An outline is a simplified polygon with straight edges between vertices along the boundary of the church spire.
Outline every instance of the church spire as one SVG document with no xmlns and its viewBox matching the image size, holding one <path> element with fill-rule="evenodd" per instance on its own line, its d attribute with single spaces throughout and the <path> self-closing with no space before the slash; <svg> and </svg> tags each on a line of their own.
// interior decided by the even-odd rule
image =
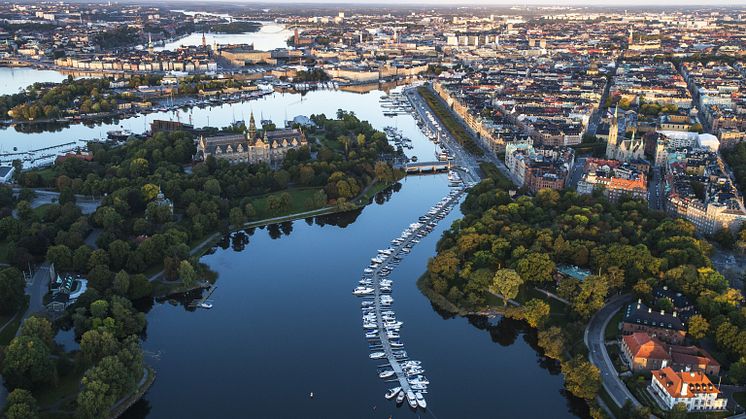
<svg viewBox="0 0 746 419">
<path fill-rule="evenodd" d="M 256 126 L 253 111 L 251 111 L 250 116 L 248 131 L 249 139 L 254 139 L 256 136 Z"/>
</svg>

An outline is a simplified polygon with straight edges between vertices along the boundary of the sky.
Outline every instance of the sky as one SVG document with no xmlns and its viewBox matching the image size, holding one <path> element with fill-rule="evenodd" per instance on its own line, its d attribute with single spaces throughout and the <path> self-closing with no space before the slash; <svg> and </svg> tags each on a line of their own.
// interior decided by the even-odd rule
<svg viewBox="0 0 746 419">
<path fill-rule="evenodd" d="M 352 5 L 361 4 L 408 4 L 450 6 L 478 5 L 515 6 L 532 5 L 557 6 L 615 6 L 619 7 L 630 6 L 647 6 L 651 7 L 664 6 L 740 6 L 746 9 L 746 1 L 742 0 L 518 0 L 395 0 L 265 0 L 219 0 L 228 3 L 248 3 L 281 4 L 303 3 Z M 211 0 L 202 0 L 201 3 L 209 3 Z"/>
</svg>

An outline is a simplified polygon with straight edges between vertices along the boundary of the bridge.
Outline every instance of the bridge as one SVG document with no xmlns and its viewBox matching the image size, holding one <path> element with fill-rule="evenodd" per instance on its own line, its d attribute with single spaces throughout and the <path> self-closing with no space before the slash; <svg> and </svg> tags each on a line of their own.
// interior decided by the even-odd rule
<svg viewBox="0 0 746 419">
<path fill-rule="evenodd" d="M 405 169 L 407 174 L 416 173 L 426 173 L 431 172 L 433 173 L 438 172 L 447 171 L 451 169 L 451 161 L 436 161 L 434 162 L 429 162 L 407 163 Z"/>
</svg>

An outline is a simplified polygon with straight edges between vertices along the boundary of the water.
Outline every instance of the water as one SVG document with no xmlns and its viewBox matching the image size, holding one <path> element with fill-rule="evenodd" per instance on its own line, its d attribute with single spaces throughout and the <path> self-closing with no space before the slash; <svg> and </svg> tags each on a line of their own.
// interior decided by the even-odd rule
<svg viewBox="0 0 746 419">
<path fill-rule="evenodd" d="M 205 33 L 206 44 L 211 45 L 216 41 L 219 45 L 236 44 L 253 44 L 256 50 L 268 51 L 279 48 L 287 48 L 287 39 L 294 35 L 292 31 L 286 29 L 285 25 L 272 22 L 259 22 L 263 24 L 260 30 L 256 32 L 249 32 L 237 34 L 227 34 Z M 175 50 L 181 46 L 193 46 L 202 45 L 203 32 L 195 32 L 187 36 L 168 43 L 163 46 L 154 48 L 156 50 Z"/>
<path fill-rule="evenodd" d="M 402 130 L 406 136 L 414 140 L 414 149 L 408 155 L 416 155 L 425 161 L 434 160 L 435 146 L 424 139 L 413 118 L 408 115 L 389 117 L 383 116 L 378 100 L 385 94 L 379 90 L 366 94 L 329 90 L 316 90 L 305 94 L 277 93 L 255 100 L 238 103 L 230 103 L 202 109 L 194 108 L 189 111 L 177 111 L 161 112 L 138 116 L 114 122 L 88 125 L 76 124 L 65 127 L 59 127 L 54 131 L 23 133 L 19 134 L 20 127 L 11 127 L 0 130 L 0 151 L 9 151 L 16 147 L 20 152 L 78 140 L 88 140 L 96 138 L 105 138 L 107 131 L 122 128 L 138 133 L 148 130 L 151 122 L 156 119 L 177 120 L 193 124 L 197 127 L 212 126 L 227 126 L 238 120 L 248 120 L 252 110 L 257 120 L 268 119 L 281 126 L 286 119 L 292 120 L 295 115 L 325 114 L 333 118 L 339 108 L 354 112 L 362 119 L 369 121 L 380 130 L 387 125 L 395 126 Z"/>
<path fill-rule="evenodd" d="M 360 300 L 350 294 L 370 258 L 448 191 L 447 179 L 443 176 L 411 177 L 402 182 L 401 190 L 353 215 L 322 217 L 323 222 L 341 222 L 345 227 L 298 221 L 270 229 L 260 229 L 224 245 L 201 260 L 219 274 L 212 310 L 187 311 L 182 305 L 156 304 L 149 313 L 146 350 L 160 355 L 152 362 L 159 376 L 144 400 L 132 409 L 128 417 L 173 417 L 340 418 L 417 416 L 406 406 L 399 408 L 382 397 L 387 388 L 394 386 L 377 378 L 375 366 L 383 362 L 369 360 L 360 320 Z M 435 231 L 419 243 L 393 274 L 396 317 L 403 322 L 402 339 L 410 356 L 421 361 L 431 382 L 428 395 L 429 411 L 435 417 L 540 417 L 551 411 L 553 417 L 572 417 L 556 366 L 543 360 L 529 344 L 532 338 L 515 323 L 507 321 L 485 333 L 487 323 L 472 325 L 466 318 L 443 318 L 414 285 L 444 228 L 460 216 L 456 211 L 443 220 Z"/>
<path fill-rule="evenodd" d="M 68 77 L 59 72 L 51 70 L 41 70 L 28 67 L 0 67 L 0 80 L 3 80 L 0 84 L 0 95 L 14 94 L 37 82 L 53 82 L 57 83 L 61 82 Z M 4 118 L 8 116 L 1 116 Z"/>
<path fill-rule="evenodd" d="M 299 418 L 417 417 L 407 406 L 399 408 L 382 396 L 391 385 L 377 378 L 375 366 L 383 362 L 369 360 L 360 317 L 360 299 L 350 295 L 369 259 L 448 192 L 448 182 L 444 175 L 405 178 L 399 187 L 378 196 L 373 204 L 359 211 L 278 225 L 235 236 L 201 259 L 219 274 L 213 310 L 186 310 L 184 301 L 153 302 L 148 308 L 148 330 L 143 344 L 147 362 L 157 369 L 158 377 L 146 396 L 126 413 L 128 418 L 216 417 Z M 428 411 L 419 415 L 442 418 L 525 417 L 571 417 L 584 414 L 581 404 L 563 394 L 561 376 L 555 363 L 546 361 L 535 349 L 535 335 L 514 321 L 489 322 L 484 319 L 453 318 L 439 314 L 416 287 L 416 281 L 435 252 L 435 244 L 445 228 L 462 215 L 456 210 L 440 223 L 434 232 L 421 241 L 393 273 L 396 317 L 404 323 L 401 337 L 411 358 L 421 360 L 429 378 Z M 421 134 L 412 116 L 384 117 L 378 100 L 384 93 L 376 91 L 363 95 L 339 91 L 314 91 L 305 95 L 277 93 L 256 101 L 195 110 L 190 114 L 195 125 L 227 125 L 235 119 L 247 118 L 252 108 L 256 117 L 281 121 L 299 114 L 325 113 L 331 117 L 340 108 L 352 111 L 379 129 L 392 124 L 413 140 L 413 150 L 407 152 L 423 161 L 433 160 L 434 145 Z M 11 128 L 0 132 L 0 147 L 20 147 L 95 138 L 119 125 L 141 133 L 154 118 L 176 117 L 172 114 L 142 116 L 99 126 L 74 125 L 55 132 L 19 133 Z M 58 336 L 67 349 L 76 347 L 68 332 Z"/>
</svg>

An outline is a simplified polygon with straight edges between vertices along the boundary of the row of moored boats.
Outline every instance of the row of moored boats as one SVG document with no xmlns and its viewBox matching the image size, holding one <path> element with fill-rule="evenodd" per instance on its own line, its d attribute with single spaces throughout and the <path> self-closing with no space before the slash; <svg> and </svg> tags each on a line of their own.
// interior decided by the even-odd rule
<svg viewBox="0 0 746 419">
<path fill-rule="evenodd" d="M 353 294 L 363 298 L 361 305 L 363 327 L 370 351 L 369 358 L 375 360 L 387 359 L 388 365 L 378 367 L 378 377 L 388 381 L 399 381 L 399 386 L 390 389 L 384 396 L 388 399 L 392 399 L 401 405 L 405 400 L 414 409 L 427 407 L 425 396 L 430 381 L 423 375 L 424 371 L 420 361 L 410 359 L 401 340 L 400 332 L 403 322 L 397 319 L 392 308 L 394 299 L 391 295 L 393 282 L 389 277 L 392 271 L 411 250 L 413 246 L 434 229 L 438 222 L 446 216 L 461 197 L 464 191 L 464 187 L 450 191 L 449 195 L 441 200 L 416 222 L 412 224 L 398 237 L 391 241 L 391 246 L 378 252 L 364 272 L 358 286 L 353 290 Z"/>
</svg>

